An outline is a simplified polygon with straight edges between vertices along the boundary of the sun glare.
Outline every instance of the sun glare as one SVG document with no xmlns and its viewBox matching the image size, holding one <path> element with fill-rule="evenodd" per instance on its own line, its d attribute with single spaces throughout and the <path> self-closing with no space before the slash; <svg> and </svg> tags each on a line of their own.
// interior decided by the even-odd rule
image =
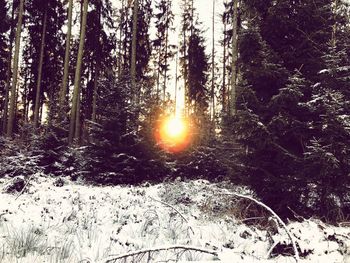
<svg viewBox="0 0 350 263">
<path fill-rule="evenodd" d="M 169 117 L 161 122 L 159 129 L 159 133 L 157 136 L 157 140 L 161 147 L 170 152 L 178 152 L 184 150 L 188 145 L 190 140 L 189 136 L 189 132 L 188 121 L 182 118 L 178 117 Z"/>
</svg>

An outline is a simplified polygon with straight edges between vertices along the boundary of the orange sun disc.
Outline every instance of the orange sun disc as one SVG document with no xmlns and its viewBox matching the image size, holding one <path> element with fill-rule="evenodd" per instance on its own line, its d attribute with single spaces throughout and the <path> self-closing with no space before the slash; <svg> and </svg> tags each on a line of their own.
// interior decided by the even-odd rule
<svg viewBox="0 0 350 263">
<path fill-rule="evenodd" d="M 162 121 L 161 121 L 159 129 L 156 137 L 157 141 L 162 148 L 170 152 L 178 152 L 184 150 L 188 146 L 190 141 L 188 121 L 182 118 L 176 117 L 169 117 Z"/>
</svg>

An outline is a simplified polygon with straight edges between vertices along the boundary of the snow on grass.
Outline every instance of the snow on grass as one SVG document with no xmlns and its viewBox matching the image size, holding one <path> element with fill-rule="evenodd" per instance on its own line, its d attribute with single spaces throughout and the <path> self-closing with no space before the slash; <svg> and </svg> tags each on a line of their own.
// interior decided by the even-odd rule
<svg viewBox="0 0 350 263">
<path fill-rule="evenodd" d="M 217 260 L 224 262 L 295 262 L 290 240 L 283 229 L 270 226 L 262 227 L 243 224 L 255 218 L 246 218 L 242 208 L 249 209 L 242 201 L 224 194 L 231 191 L 247 194 L 247 189 L 235 187 L 228 184 L 214 184 L 201 180 L 186 182 L 167 183 L 155 185 L 94 187 L 68 181 L 61 187 L 54 186 L 55 179 L 36 175 L 31 180 L 28 191 L 18 196 L 14 194 L 0 193 L 0 262 L 104 262 L 108 259 L 137 251 L 148 251 L 137 255 L 126 257 L 126 262 L 156 262 L 169 260 L 169 262 L 213 262 Z M 350 246 L 350 227 L 333 227 L 314 220 L 300 223 L 295 222 L 288 224 L 288 229 L 293 235 L 300 249 L 301 262 L 349 262 Z M 7 184 L 8 180 L 2 179 L 0 183 L 0 190 Z M 213 251 L 218 254 L 203 253 L 195 249 L 202 249 L 206 251 Z M 269 213 L 260 213 L 261 217 L 270 217 Z M 163 248 L 158 251 L 149 251 L 155 248 Z"/>
</svg>

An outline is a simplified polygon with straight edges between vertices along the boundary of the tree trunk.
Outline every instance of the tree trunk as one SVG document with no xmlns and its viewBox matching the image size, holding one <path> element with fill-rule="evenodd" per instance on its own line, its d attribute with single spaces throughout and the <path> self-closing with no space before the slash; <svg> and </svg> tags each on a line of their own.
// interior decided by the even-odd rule
<svg viewBox="0 0 350 263">
<path fill-rule="evenodd" d="M 12 136 L 13 132 L 13 128 L 15 119 L 16 93 L 18 76 L 18 69 L 19 55 L 20 47 L 21 33 L 23 16 L 24 8 L 24 0 L 20 0 L 18 16 L 17 28 L 16 31 L 15 50 L 13 66 L 13 72 L 12 83 L 11 92 L 10 105 L 8 122 L 6 135 L 9 137 Z"/>
<path fill-rule="evenodd" d="M 212 76 L 211 91 L 212 109 L 212 123 L 214 127 L 215 121 L 215 81 L 214 77 L 215 73 L 215 0 L 213 0 L 212 21 Z"/>
<path fill-rule="evenodd" d="M 93 92 L 92 111 L 92 121 L 95 122 L 96 122 L 97 103 L 98 89 L 98 81 L 100 76 L 100 72 L 101 62 L 100 54 L 98 54 L 95 59 L 96 61 L 96 63 L 94 75 L 94 85 Z M 98 12 L 99 26 L 103 26 L 101 24 L 101 5 L 99 5 Z M 100 32 L 98 32 L 99 46 L 98 50 L 101 52 L 102 51 L 101 42 L 101 37 Z"/>
<path fill-rule="evenodd" d="M 66 42 L 65 52 L 64 69 L 62 83 L 60 91 L 59 100 L 59 116 L 60 122 L 65 116 L 67 111 L 67 107 L 66 96 L 68 83 L 69 71 L 70 48 L 71 34 L 72 26 L 73 0 L 69 0 L 68 13 L 68 18 Z"/>
<path fill-rule="evenodd" d="M 13 25 L 15 10 L 14 5 L 14 1 L 12 5 L 11 18 L 11 22 L 9 46 L 8 63 L 8 65 L 6 75 L 5 95 L 3 108 L 4 107 L 2 122 L 2 133 L 4 134 L 6 133 L 6 129 L 7 121 L 9 97 L 9 92 L 11 81 L 11 69 L 12 55 L 14 36 L 14 29 Z"/>
<path fill-rule="evenodd" d="M 134 0 L 133 20 L 132 39 L 132 45 L 131 64 L 131 78 L 132 90 L 134 94 L 134 102 L 136 103 L 138 100 L 139 95 L 136 86 L 136 52 L 137 38 L 137 34 L 138 14 L 138 0 Z"/>
<path fill-rule="evenodd" d="M 45 46 L 45 42 L 47 23 L 47 12 L 48 6 L 46 6 L 43 17 L 42 22 L 42 31 L 41 38 L 40 53 L 39 58 L 38 73 L 36 87 L 35 107 L 34 110 L 34 128 L 38 128 L 40 120 L 39 119 L 39 110 L 41 102 L 41 89 L 42 71 L 44 54 Z"/>
<path fill-rule="evenodd" d="M 233 27 L 232 42 L 232 59 L 231 70 L 232 68 L 231 77 L 231 96 L 230 100 L 231 104 L 230 111 L 231 115 L 235 115 L 237 111 L 236 103 L 237 97 L 237 87 L 236 83 L 237 79 L 237 66 L 238 50 L 237 46 L 238 40 L 237 36 L 238 20 L 238 0 L 232 0 L 234 1 L 233 6 L 233 18 L 232 23 Z"/>
<path fill-rule="evenodd" d="M 339 0 L 335 0 L 334 8 L 333 13 L 334 19 L 334 23 L 332 27 L 332 37 L 331 44 L 332 42 L 332 47 L 336 47 L 336 43 L 337 39 L 336 40 L 337 28 L 337 21 L 336 23 L 337 19 L 336 20 L 337 15 L 338 1 Z"/>
<path fill-rule="evenodd" d="M 163 92 L 163 100 L 165 101 L 166 90 L 167 76 L 167 70 L 168 52 L 168 36 L 169 34 L 168 29 L 168 25 L 166 29 L 165 46 L 165 68 L 164 75 Z M 166 20 L 167 19 L 168 21 L 168 14 L 169 10 L 167 10 Z M 168 9 L 168 4 L 167 7 Z"/>
<path fill-rule="evenodd" d="M 79 115 L 78 107 L 80 92 L 81 73 L 82 61 L 84 49 L 85 36 L 86 28 L 87 17 L 88 5 L 88 0 L 84 0 L 83 5 L 83 9 L 81 27 L 79 46 L 78 53 L 76 68 L 75 72 L 74 87 L 72 102 L 72 106 L 70 118 L 70 123 L 69 136 L 68 140 L 69 144 L 72 144 L 75 134 L 76 124 L 77 116 L 78 115 Z"/>
<path fill-rule="evenodd" d="M 224 31 L 223 48 L 223 76 L 222 93 L 222 110 L 225 114 L 227 112 L 226 89 L 226 44 L 227 46 L 226 38 L 226 34 L 227 24 L 226 17 L 224 17 Z"/>
<path fill-rule="evenodd" d="M 177 116 L 177 99 L 178 83 L 178 50 L 176 54 L 176 59 L 175 74 L 175 111 L 174 115 Z"/>
</svg>

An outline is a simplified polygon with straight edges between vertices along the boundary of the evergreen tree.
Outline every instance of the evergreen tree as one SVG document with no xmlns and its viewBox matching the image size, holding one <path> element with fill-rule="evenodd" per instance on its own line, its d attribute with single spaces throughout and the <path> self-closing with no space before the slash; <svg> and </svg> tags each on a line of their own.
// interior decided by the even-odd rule
<svg viewBox="0 0 350 263">
<path fill-rule="evenodd" d="M 37 0 L 29 2 L 27 6 L 28 14 L 26 25 L 28 26 L 28 38 L 25 42 L 24 53 L 23 68 L 29 72 L 26 73 L 28 80 L 28 92 L 26 92 L 25 97 L 27 104 L 33 105 L 32 111 L 33 111 L 35 127 L 42 122 L 43 106 L 46 103 L 48 110 L 46 114 L 50 123 L 57 116 L 59 88 L 62 77 L 62 72 L 63 62 L 62 57 L 64 57 L 63 36 L 61 31 L 64 21 L 64 17 L 60 15 L 63 11 L 63 7 L 61 1 L 55 0 L 46 1 Z M 46 14 L 46 24 L 43 22 Z"/>
<path fill-rule="evenodd" d="M 15 120 L 15 116 L 17 100 L 17 87 L 18 73 L 19 55 L 21 38 L 22 26 L 24 10 L 24 0 L 20 0 L 19 6 L 18 9 L 17 21 L 16 34 L 15 49 L 13 67 L 13 73 L 11 91 L 10 101 L 9 108 L 9 112 L 6 135 L 10 138 L 13 134 L 14 124 Z"/>
<path fill-rule="evenodd" d="M 157 85 L 156 94 L 158 99 L 159 97 L 161 77 L 163 78 L 162 85 L 162 97 L 165 101 L 165 94 L 167 82 L 169 78 L 168 74 L 169 68 L 169 63 L 170 59 L 174 57 L 175 53 L 174 50 L 175 46 L 170 44 L 169 37 L 169 33 L 175 29 L 172 27 L 174 16 L 171 9 L 172 7 L 171 1 L 167 0 L 161 0 L 155 7 L 160 11 L 155 14 L 157 32 L 157 36 L 153 43 L 155 49 L 157 62 Z"/>
<path fill-rule="evenodd" d="M 11 22 L 10 18 L 8 15 L 8 9 L 5 0 L 1 0 L 0 3 L 0 14 L 4 14 L 2 22 L 0 26 L 0 110 L 2 119 L 2 123 L 6 122 L 7 114 L 7 109 L 5 112 L 5 107 L 7 107 L 7 102 L 5 102 L 8 98 L 8 87 L 7 82 L 8 84 L 9 79 L 8 75 L 10 74 L 9 70 L 9 58 L 11 58 L 11 53 L 8 52 L 9 46 L 13 43 L 9 43 L 9 38 L 8 40 L 7 34 L 10 28 Z"/>
<path fill-rule="evenodd" d="M 84 49 L 85 41 L 86 26 L 87 20 L 88 4 L 88 0 L 84 0 L 82 3 L 82 14 L 81 27 L 79 45 L 78 53 L 77 58 L 77 62 L 75 70 L 74 87 L 72 101 L 72 107 L 70 116 L 69 135 L 68 140 L 69 144 L 73 143 L 73 138 L 80 139 L 80 113 L 79 109 L 80 105 L 81 87 L 81 72 Z"/>
</svg>

